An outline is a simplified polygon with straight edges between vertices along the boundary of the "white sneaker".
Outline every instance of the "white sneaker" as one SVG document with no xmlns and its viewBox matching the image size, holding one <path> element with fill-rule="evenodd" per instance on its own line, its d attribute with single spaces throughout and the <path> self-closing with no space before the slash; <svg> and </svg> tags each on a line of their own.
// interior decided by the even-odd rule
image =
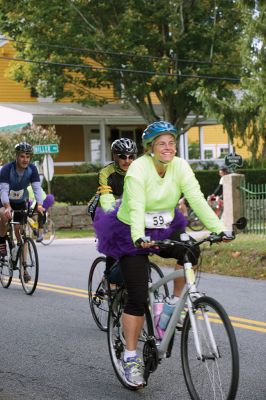
<svg viewBox="0 0 266 400">
<path fill-rule="evenodd" d="M 141 359 L 137 356 L 133 356 L 135 357 L 131 357 L 127 358 L 127 360 L 122 362 L 122 364 L 124 371 L 125 377 L 128 384 L 137 387 L 141 387 L 144 385 L 143 368 L 141 364 Z"/>
</svg>

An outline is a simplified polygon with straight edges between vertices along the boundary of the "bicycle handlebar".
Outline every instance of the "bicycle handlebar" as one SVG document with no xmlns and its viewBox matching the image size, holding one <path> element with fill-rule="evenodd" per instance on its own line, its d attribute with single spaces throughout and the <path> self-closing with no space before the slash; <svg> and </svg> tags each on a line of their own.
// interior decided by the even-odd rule
<svg viewBox="0 0 266 400">
<path fill-rule="evenodd" d="M 208 242 L 212 245 L 214 243 L 218 243 L 224 241 L 229 241 L 235 239 L 236 232 L 235 228 L 239 229 L 237 230 L 242 230 L 246 227 L 247 221 L 244 217 L 243 217 L 236 221 L 237 222 L 233 224 L 233 227 L 232 236 L 226 236 L 226 234 L 222 232 L 223 233 L 218 234 L 216 233 L 212 233 L 207 237 L 197 241 L 198 240 L 191 240 L 191 238 L 187 235 L 186 235 L 188 239 L 177 241 L 169 239 L 167 239 L 160 241 L 155 241 L 154 246 L 156 247 L 165 248 L 170 247 L 176 245 L 180 245 L 187 248 L 191 248 L 197 246 L 198 246 L 206 242 Z"/>
</svg>

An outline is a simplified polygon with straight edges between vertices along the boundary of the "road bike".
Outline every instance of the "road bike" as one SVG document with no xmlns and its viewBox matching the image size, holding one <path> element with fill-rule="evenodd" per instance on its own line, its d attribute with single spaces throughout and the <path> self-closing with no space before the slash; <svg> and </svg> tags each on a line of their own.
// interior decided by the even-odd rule
<svg viewBox="0 0 266 400">
<path fill-rule="evenodd" d="M 221 242 L 222 236 L 212 233 L 207 237 L 198 241 L 192 241 L 186 233 L 180 242 L 169 240 L 155 242 L 156 247 L 165 248 L 170 247 L 177 244 L 184 247 L 185 251 L 183 262 L 183 269 L 172 272 L 150 285 L 149 290 L 148 306 L 145 313 L 145 323 L 138 341 L 137 353 L 142 355 L 145 387 L 148 383 L 149 377 L 166 358 L 170 357 L 176 332 L 181 331 L 181 361 L 184 378 L 191 400 L 233 400 L 236 396 L 239 378 L 239 356 L 236 338 L 232 325 L 228 316 L 222 305 L 216 300 L 199 291 L 193 268 L 188 256 L 194 247 L 207 242 L 211 244 Z M 127 388 L 135 391 L 138 387 L 129 384 L 125 377 L 122 363 L 125 347 L 125 342 L 121 320 L 126 299 L 126 293 L 123 287 L 113 296 L 108 315 L 108 348 L 114 370 L 119 381 Z M 185 277 L 185 284 L 179 300 L 175 305 L 169 322 L 162 338 L 158 339 L 153 311 L 159 287 L 179 277 Z M 244 229 L 246 222 L 243 217 L 234 225 L 239 229 Z"/>
<path fill-rule="evenodd" d="M 90 269 L 88 281 L 88 298 L 91 312 L 94 320 L 99 329 L 103 331 L 107 331 L 107 324 L 109 308 L 113 295 L 119 287 L 123 286 L 122 276 L 120 270 L 119 263 L 115 263 L 111 268 L 109 274 L 106 274 L 106 258 L 102 256 L 95 259 L 92 264 Z M 162 278 L 164 275 L 160 268 L 151 261 L 149 264 L 149 282 L 155 282 L 158 278 Z M 165 283 L 160 289 L 161 293 L 164 297 L 169 295 L 167 283 Z"/>
<path fill-rule="evenodd" d="M 39 263 L 36 245 L 32 239 L 26 235 L 26 226 L 28 213 L 27 210 L 16 210 L 11 213 L 21 213 L 23 216 L 23 223 L 14 222 L 13 219 L 8 222 L 8 230 L 6 238 L 7 257 L 0 257 L 0 281 L 3 287 L 4 288 L 8 288 L 12 281 L 15 270 L 19 272 L 19 278 L 26 295 L 32 295 L 36 288 L 38 280 L 39 270 Z M 16 245 L 13 225 L 21 225 L 20 236 L 20 242 Z"/>
<path fill-rule="evenodd" d="M 191 230 L 196 231 L 200 231 L 204 229 L 205 227 L 203 223 L 201 221 L 197 216 L 193 210 L 189 205 L 187 208 L 187 217 L 186 217 L 188 222 L 188 226 Z"/>
<path fill-rule="evenodd" d="M 192 208 L 191 208 L 189 203 L 185 197 L 182 197 L 179 201 L 179 209 L 183 214 L 186 218 L 188 223 L 188 227 L 192 230 L 194 231 L 198 231 L 203 230 L 205 226 L 204 225 L 198 217 Z"/>
<path fill-rule="evenodd" d="M 46 246 L 51 244 L 54 241 L 55 237 L 55 225 L 48 211 L 46 211 L 46 219 L 44 224 L 43 225 L 43 233 L 42 231 L 43 237 L 41 243 Z M 27 218 L 27 235 L 33 239 L 37 240 L 39 230 L 38 215 L 38 213 L 36 213 L 32 210 L 30 208 L 29 214 Z"/>
<path fill-rule="evenodd" d="M 223 212 L 224 207 L 223 206 L 223 200 L 221 196 L 209 196 L 207 199 L 207 201 L 209 205 L 213 210 L 217 216 L 221 219 Z"/>
</svg>

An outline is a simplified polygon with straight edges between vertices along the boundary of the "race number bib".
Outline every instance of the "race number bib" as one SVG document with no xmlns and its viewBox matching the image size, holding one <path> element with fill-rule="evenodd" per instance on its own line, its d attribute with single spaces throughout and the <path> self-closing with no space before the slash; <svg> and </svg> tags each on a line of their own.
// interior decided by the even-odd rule
<svg viewBox="0 0 266 400">
<path fill-rule="evenodd" d="M 10 190 L 9 195 L 9 199 L 12 200 L 18 200 L 23 198 L 23 196 L 24 190 L 22 189 L 23 190 L 13 191 L 15 190 Z"/>
<path fill-rule="evenodd" d="M 172 222 L 173 218 L 170 211 L 158 211 L 156 212 L 149 212 L 145 213 L 145 227 L 151 229 L 163 229 L 167 228 L 170 224 Z"/>
</svg>

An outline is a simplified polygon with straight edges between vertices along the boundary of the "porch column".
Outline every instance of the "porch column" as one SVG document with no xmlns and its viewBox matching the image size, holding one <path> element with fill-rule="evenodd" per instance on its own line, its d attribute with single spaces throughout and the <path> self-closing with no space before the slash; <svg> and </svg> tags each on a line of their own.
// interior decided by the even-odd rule
<svg viewBox="0 0 266 400">
<path fill-rule="evenodd" d="M 185 158 L 184 143 L 184 134 L 181 134 L 179 138 L 179 154 L 180 158 L 184 158 L 183 159 Z"/>
<path fill-rule="evenodd" d="M 106 128 L 105 121 L 104 119 L 100 121 L 100 163 L 103 165 L 105 165 L 106 161 L 106 138 Z"/>
<path fill-rule="evenodd" d="M 203 126 L 199 126 L 199 137 L 200 153 L 200 159 L 203 160 L 204 160 L 204 130 Z"/>
</svg>

